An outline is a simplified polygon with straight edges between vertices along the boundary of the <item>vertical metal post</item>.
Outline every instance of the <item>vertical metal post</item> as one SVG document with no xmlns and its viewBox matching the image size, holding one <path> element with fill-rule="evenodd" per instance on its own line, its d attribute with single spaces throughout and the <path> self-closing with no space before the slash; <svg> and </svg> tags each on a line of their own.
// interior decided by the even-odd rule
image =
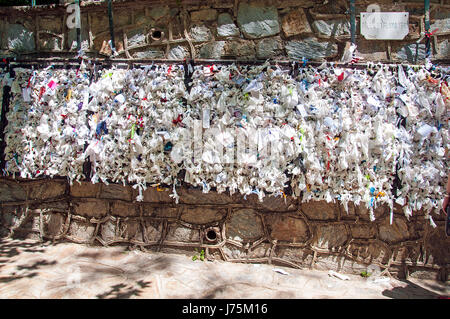
<svg viewBox="0 0 450 319">
<path fill-rule="evenodd" d="M 1 102 L 1 106 L 0 129 L 0 165 L 1 175 L 3 175 L 3 171 L 6 167 L 5 151 L 6 145 L 5 134 L 5 130 L 8 123 L 7 116 L 8 111 L 9 113 L 10 94 L 11 88 L 8 84 L 3 87 L 3 98 Z M 10 76 L 13 77 L 14 73 L 11 66 L 7 59 L 7 69 L 10 73 Z"/>
<path fill-rule="evenodd" d="M 355 15 L 356 17 L 355 10 L 355 0 L 350 0 L 350 12 L 351 34 L 351 42 L 354 44 L 356 44 L 356 26 Z"/>
<path fill-rule="evenodd" d="M 112 6 L 112 0 L 108 0 L 108 10 L 109 22 L 111 41 L 111 48 L 113 53 L 115 52 L 115 48 L 114 33 L 113 17 Z"/>
<path fill-rule="evenodd" d="M 80 5 L 80 1 L 78 0 L 75 1 L 75 2 L 78 7 L 78 8 L 76 11 L 77 29 L 76 27 L 77 45 L 77 51 L 80 51 L 81 47 L 81 15 L 80 11 L 81 11 Z"/>
<path fill-rule="evenodd" d="M 429 57 L 430 53 L 430 41 L 431 36 L 429 35 L 430 29 L 430 0 L 424 0 L 425 18 L 425 31 L 426 39 L 425 37 L 426 45 L 426 57 Z"/>
</svg>

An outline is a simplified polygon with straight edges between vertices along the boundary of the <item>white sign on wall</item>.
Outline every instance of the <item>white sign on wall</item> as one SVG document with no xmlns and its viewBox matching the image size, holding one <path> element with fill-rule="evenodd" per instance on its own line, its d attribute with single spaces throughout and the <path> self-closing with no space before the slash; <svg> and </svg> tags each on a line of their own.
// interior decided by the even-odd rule
<svg viewBox="0 0 450 319">
<path fill-rule="evenodd" d="M 361 34 L 368 40 L 403 40 L 409 32 L 409 12 L 361 12 L 361 17 L 360 21 L 361 29 Z"/>
</svg>

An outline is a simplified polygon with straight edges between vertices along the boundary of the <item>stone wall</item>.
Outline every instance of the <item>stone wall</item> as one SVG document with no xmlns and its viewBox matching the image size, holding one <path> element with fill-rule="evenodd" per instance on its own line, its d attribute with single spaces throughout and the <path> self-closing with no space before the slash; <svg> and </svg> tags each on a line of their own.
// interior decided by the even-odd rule
<svg viewBox="0 0 450 319">
<path fill-rule="evenodd" d="M 376 220 L 370 223 L 368 210 L 350 205 L 349 215 L 337 204 L 321 202 L 300 203 L 296 200 L 268 197 L 261 204 L 255 196 L 226 195 L 213 192 L 203 194 L 201 190 L 185 187 L 177 188 L 181 203 L 175 204 L 168 189 L 147 188 L 143 202 L 136 202 L 137 191 L 130 186 L 96 184 L 68 185 L 65 179 L 43 180 L 27 180 L 0 178 L 0 235 L 101 245 L 124 244 L 145 249 L 194 254 L 194 249 L 205 249 L 207 258 L 239 262 L 263 262 L 296 267 L 309 267 L 358 274 L 370 265 L 375 265 L 400 278 L 411 276 L 447 279 L 450 267 L 450 239 L 445 236 L 443 214 L 432 213 L 437 228 L 432 228 L 423 211 L 414 212 L 409 223 L 400 208 L 395 209 L 392 226 L 386 208 L 380 207 L 375 212 Z M 273 59 L 282 60 L 299 59 L 339 61 L 350 38 L 348 1 L 323 1 L 293 0 L 253 1 L 225 0 L 139 1 L 114 1 L 114 29 L 118 58 L 135 59 L 236 59 L 240 60 Z M 32 8 L 0 8 L 0 55 L 22 57 L 72 57 L 77 55 L 74 43 L 77 31 L 66 26 L 68 14 L 64 5 Z M 372 1 L 356 0 L 358 52 L 368 61 L 414 62 L 416 42 L 424 28 L 423 1 L 376 1 L 384 11 L 408 11 L 410 15 L 410 32 L 404 41 L 367 41 L 359 33 L 359 15 Z M 81 2 L 81 37 L 84 54 L 91 57 L 109 57 L 112 53 L 107 43 L 110 38 L 106 2 Z M 431 1 L 431 29 L 439 28 L 432 38 L 433 60 L 449 60 L 450 0 Z M 425 45 L 423 40 L 418 47 L 418 63 L 425 57 Z"/>
<path fill-rule="evenodd" d="M 265 1 L 223 0 L 205 1 L 195 0 L 171 1 L 113 1 L 115 42 L 120 58 L 133 59 L 235 59 L 244 60 L 267 59 L 301 59 L 338 61 L 342 56 L 346 43 L 351 40 L 348 1 L 271 0 Z M 368 61 L 378 61 L 415 62 L 416 50 L 415 43 L 425 29 L 423 1 L 366 1 L 356 0 L 356 39 L 360 55 Z M 69 15 L 66 11 L 67 4 L 29 8 L 0 8 L 0 55 L 42 56 L 46 51 L 51 56 L 73 56 L 75 52 L 76 29 L 69 29 L 66 24 Z M 407 11 L 410 15 L 410 32 L 403 41 L 369 41 L 359 34 L 359 13 L 366 11 L 367 5 L 377 2 L 383 11 Z M 82 47 L 86 55 L 97 57 L 108 57 L 112 53 L 108 43 L 110 36 L 106 1 L 81 1 Z M 450 19 L 450 0 L 431 1 L 431 30 L 439 29 L 432 38 L 433 60 L 449 59 Z M 423 39 L 418 47 L 418 64 L 425 58 L 425 45 Z"/>
<path fill-rule="evenodd" d="M 376 220 L 370 223 L 367 209 L 350 205 L 349 215 L 337 204 L 321 202 L 301 203 L 291 198 L 267 197 L 261 204 L 255 195 L 247 196 L 219 194 L 214 192 L 203 194 L 200 190 L 184 186 L 177 189 L 181 203 L 175 204 L 168 189 L 149 187 L 144 193 L 144 202 L 135 202 L 137 191 L 130 186 L 83 183 L 70 186 L 65 179 L 20 180 L 9 178 L 0 178 L 0 236 L 24 237 L 56 242 L 69 241 L 82 244 L 107 245 L 126 244 L 133 248 L 183 253 L 193 256 L 195 250 L 205 249 L 207 258 L 235 262 L 268 263 L 300 268 L 331 269 L 342 272 L 358 274 L 371 265 L 400 278 L 411 276 L 447 280 L 450 260 L 450 239 L 445 236 L 443 214 L 432 214 L 438 227 L 432 228 L 422 212 L 414 212 L 409 223 L 401 211 L 395 210 L 392 226 L 386 208 L 380 207 L 375 211 Z"/>
</svg>

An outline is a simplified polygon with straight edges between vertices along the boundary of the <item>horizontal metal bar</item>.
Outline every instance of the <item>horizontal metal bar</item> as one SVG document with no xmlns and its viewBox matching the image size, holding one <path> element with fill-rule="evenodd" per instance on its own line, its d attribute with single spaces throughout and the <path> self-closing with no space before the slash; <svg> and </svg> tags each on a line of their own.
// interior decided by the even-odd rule
<svg viewBox="0 0 450 319">
<path fill-rule="evenodd" d="M 97 65 L 102 65 L 106 66 L 111 65 L 119 65 L 121 64 L 127 66 L 134 65 L 169 64 L 184 64 L 186 60 L 153 59 L 137 59 L 133 60 L 125 59 L 110 59 L 84 58 L 84 60 Z M 35 58 L 33 59 L 13 59 L 8 63 L 13 67 L 29 67 L 43 65 L 80 66 L 80 59 L 70 58 Z M 419 68 L 425 66 L 421 64 L 395 63 L 389 62 L 380 62 L 356 63 L 352 64 L 339 62 L 332 62 L 326 61 L 322 62 L 318 61 L 308 61 L 305 66 L 319 66 L 325 63 L 326 66 L 329 66 L 345 68 L 365 68 L 370 65 L 375 66 L 386 66 L 392 68 L 396 68 L 400 65 L 408 67 Z M 227 60 L 205 59 L 193 59 L 194 64 L 202 64 L 206 65 L 210 64 L 225 65 L 229 64 L 250 65 L 259 65 L 264 64 L 267 60 L 239 60 L 233 59 Z M 296 62 L 301 66 L 304 62 L 297 60 L 270 60 L 270 65 L 285 65 L 289 66 Z M 446 60 L 440 60 L 432 61 L 439 66 L 450 66 L 450 59 Z M 0 62 L 0 67 L 5 66 L 5 62 Z"/>
</svg>

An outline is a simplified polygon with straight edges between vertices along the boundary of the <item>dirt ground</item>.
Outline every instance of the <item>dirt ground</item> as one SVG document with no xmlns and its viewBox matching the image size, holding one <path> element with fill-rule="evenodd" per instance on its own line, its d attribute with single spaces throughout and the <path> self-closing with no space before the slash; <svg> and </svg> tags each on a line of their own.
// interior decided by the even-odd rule
<svg viewBox="0 0 450 319">
<path fill-rule="evenodd" d="M 125 247 L 119 246 L 106 248 L 66 243 L 52 245 L 29 240 L 20 240 L 0 239 L 0 298 L 80 298 L 84 299 L 111 298 L 171 298 L 194 299 L 202 298 L 247 299 L 251 298 L 284 299 L 355 299 L 368 298 L 435 299 L 450 295 L 450 284 L 429 280 L 410 279 L 401 281 L 387 277 L 364 278 L 357 275 L 347 275 L 348 280 L 342 280 L 324 271 L 304 269 L 297 269 L 261 264 L 239 264 L 216 261 L 193 261 L 191 256 L 130 250 Z"/>
</svg>

